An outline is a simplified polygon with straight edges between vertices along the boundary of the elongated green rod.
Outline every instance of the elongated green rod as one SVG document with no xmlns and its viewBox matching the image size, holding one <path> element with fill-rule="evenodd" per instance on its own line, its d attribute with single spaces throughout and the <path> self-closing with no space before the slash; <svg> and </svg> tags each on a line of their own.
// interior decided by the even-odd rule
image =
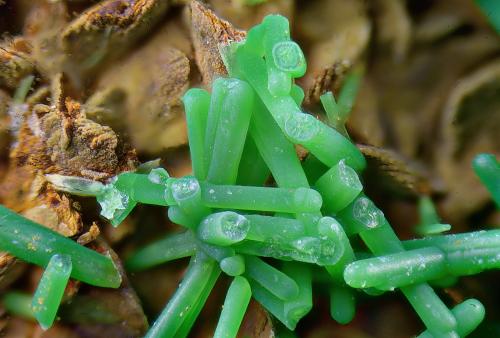
<svg viewBox="0 0 500 338">
<path fill-rule="evenodd" d="M 329 124 L 345 137 L 349 137 L 345 127 L 345 120 L 343 117 L 342 111 L 339 105 L 336 101 L 331 91 L 321 94 L 320 99 L 323 107 L 326 113 L 328 120 Z"/>
<path fill-rule="evenodd" d="M 266 211 L 289 213 L 310 212 L 316 212 L 320 210 L 322 203 L 321 195 L 316 191 L 312 189 L 302 188 L 291 189 L 266 187 L 257 187 L 226 185 L 216 185 L 204 182 L 200 182 L 202 193 L 202 201 L 207 206 L 213 208 Z"/>
<path fill-rule="evenodd" d="M 270 257 L 285 260 L 295 260 L 300 262 L 304 262 L 318 264 L 318 255 L 316 250 L 308 251 L 301 251 L 296 248 L 293 243 L 286 244 L 284 243 L 270 243 L 250 240 L 246 240 L 233 246 L 238 253 L 249 255 L 264 257 Z M 318 244 L 319 240 L 314 242 Z"/>
<path fill-rule="evenodd" d="M 213 80 L 210 101 L 205 132 L 204 157 L 205 169 L 207 173 L 211 162 L 214 149 L 214 146 L 219 120 L 222 110 L 224 100 L 228 92 L 228 86 L 232 83 L 221 77 Z M 204 179 L 207 177 L 200 177 L 200 179 Z"/>
<path fill-rule="evenodd" d="M 464 337 L 470 334 L 481 323 L 485 316 L 485 311 L 484 307 L 478 300 L 474 299 L 469 299 L 455 306 L 452 310 L 452 312 L 457 319 L 457 332 L 460 337 Z M 433 335 L 427 330 L 418 336 L 418 338 L 437 338 Z"/>
<path fill-rule="evenodd" d="M 420 219 L 420 223 L 415 228 L 417 234 L 424 236 L 429 235 L 433 235 L 450 230 L 451 226 L 448 224 L 441 224 L 440 220 L 433 202 L 431 198 L 427 196 L 422 196 L 419 200 L 418 206 Z"/>
<path fill-rule="evenodd" d="M 203 297 L 206 292 L 206 287 L 211 281 L 209 277 L 215 271 L 220 272 L 216 262 L 202 253 L 197 253 L 192 259 L 183 280 L 173 296 L 148 332 L 145 337 L 150 338 L 175 337 L 186 318 L 190 318 L 190 314 L 197 309 L 196 303 Z"/>
<path fill-rule="evenodd" d="M 303 223 L 298 220 L 290 218 L 258 215 L 245 215 L 245 217 L 249 223 L 249 231 L 246 239 L 263 242 L 267 242 L 275 244 L 281 244 L 290 245 L 293 241 L 305 236 L 305 229 Z"/>
<path fill-rule="evenodd" d="M 264 185 L 270 174 L 270 171 L 260 153 L 251 135 L 249 134 L 246 139 L 239 167 L 237 181 L 237 185 L 250 186 L 260 186 Z"/>
<path fill-rule="evenodd" d="M 249 280 L 251 287 L 253 297 L 261 304 L 272 314 L 290 330 L 294 330 L 297 324 L 297 320 L 285 314 L 285 301 L 279 298 L 270 292 L 265 288 L 255 281 Z"/>
<path fill-rule="evenodd" d="M 285 137 L 274 119 L 259 98 L 255 98 L 255 112 L 252 117 L 250 125 L 250 133 L 255 142 L 260 153 L 270 170 L 279 187 L 284 188 L 289 188 L 308 187 L 308 182 L 302 168 L 293 144 Z"/>
<path fill-rule="evenodd" d="M 345 123 L 354 105 L 358 92 L 360 88 L 362 77 L 364 71 L 361 67 L 356 68 L 348 74 L 343 82 L 338 98 L 338 103 L 340 111 L 339 120 Z"/>
<path fill-rule="evenodd" d="M 348 233 L 358 233 L 370 250 L 377 255 L 381 255 L 401 252 L 405 250 L 402 243 L 398 238 L 380 210 L 365 196 L 361 194 L 342 213 L 341 219 Z M 455 331 L 456 325 L 456 320 L 451 312 L 427 283 L 421 283 L 402 287 L 401 290 L 429 330 L 434 333 L 444 334 Z M 429 310 L 429 306 L 435 310 L 431 312 Z"/>
<path fill-rule="evenodd" d="M 215 284 L 220 274 L 220 269 L 213 269 L 211 273 L 206 276 L 207 280 L 199 297 L 193 305 L 192 308 L 187 315 L 182 324 L 177 332 L 176 337 L 183 338 L 188 337 L 191 330 L 203 308 L 207 300 L 210 295 Z"/>
<path fill-rule="evenodd" d="M 137 202 L 148 204 L 168 206 L 178 205 L 185 209 L 188 205 L 182 202 L 191 196 L 196 199 L 191 202 L 210 208 L 265 211 L 289 213 L 310 212 L 316 212 L 320 210 L 322 203 L 321 195 L 313 189 L 298 187 L 294 189 L 268 187 L 214 184 L 204 181 L 198 181 L 195 177 L 170 178 L 164 185 L 151 182 L 150 175 L 134 173 L 126 173 L 118 175 L 119 189 Z M 67 177 L 68 181 L 73 177 Z M 192 209 L 189 214 L 193 213 Z"/>
<path fill-rule="evenodd" d="M 130 271 L 140 271 L 156 265 L 180 258 L 192 256 L 196 251 L 196 242 L 193 233 L 190 231 L 186 231 L 178 234 L 170 234 L 163 239 L 154 242 L 134 252 L 133 255 L 126 260 L 125 267 Z"/>
<path fill-rule="evenodd" d="M 236 79 L 222 79 L 226 82 L 227 94 L 222 100 L 215 136 L 213 142 L 210 146 L 212 149 L 212 154 L 208 168 L 207 181 L 214 183 L 225 184 L 235 184 L 237 179 L 238 169 L 240 162 L 253 109 L 253 91 L 249 85 L 244 81 Z"/>
<path fill-rule="evenodd" d="M 299 291 L 297 283 L 287 275 L 256 257 L 250 256 L 245 256 L 245 264 L 246 268 L 245 275 L 251 278 L 261 285 L 277 297 L 283 300 L 289 300 L 293 299 L 299 295 Z"/>
<path fill-rule="evenodd" d="M 353 290 L 348 287 L 340 285 L 336 285 L 331 287 L 330 288 L 330 313 L 332 318 L 336 321 L 341 324 L 347 324 L 354 318 L 355 312 L 355 305 L 356 301 L 353 292 Z"/>
<path fill-rule="evenodd" d="M 69 256 L 55 254 L 50 260 L 44 272 L 33 297 L 32 304 L 33 312 L 42 329 L 46 330 L 51 327 L 56 317 L 57 312 L 70 276 L 72 268 L 71 259 Z"/>
<path fill-rule="evenodd" d="M 298 322 L 303 317 L 312 309 L 312 278 L 310 266 L 297 262 L 283 262 L 283 272 L 286 274 L 296 282 L 299 288 L 299 293 L 297 297 L 284 303 L 284 315 Z"/>
<path fill-rule="evenodd" d="M 497 160 L 493 154 L 478 154 L 474 159 L 472 165 L 475 172 L 481 181 L 489 191 L 498 208 L 500 208 L 500 164 Z"/>
<path fill-rule="evenodd" d="M 407 250 L 401 252 L 364 259 L 353 262 L 344 270 L 344 277 L 348 285 L 357 288 L 364 288 L 373 287 L 383 290 L 389 290 L 399 287 L 427 281 L 474 274 L 490 269 L 498 269 L 500 265 L 500 231 L 496 230 L 482 231 L 465 234 L 437 236 L 402 242 Z"/>
<path fill-rule="evenodd" d="M 363 260 L 356 261 L 347 266 L 344 272 L 344 277 L 347 284 L 352 287 L 359 288 L 364 288 L 375 287 L 382 290 L 391 290 L 397 287 L 423 282 L 444 277 L 448 274 L 445 254 L 440 249 L 433 247 L 400 252 L 390 255 L 379 256 Z"/>
<path fill-rule="evenodd" d="M 217 326 L 213 338 L 231 338 L 236 337 L 245 313 L 251 298 L 251 290 L 248 282 L 244 277 L 239 276 L 235 277 L 228 290 Z"/>
<path fill-rule="evenodd" d="M 151 181 L 150 175 L 144 174 L 138 174 L 130 172 L 124 173 L 117 176 L 117 179 L 114 185 L 117 189 L 125 193 L 133 200 L 140 203 L 155 205 L 166 206 L 168 205 L 165 199 L 165 185 Z"/>
<path fill-rule="evenodd" d="M 2 300 L 2 304 L 5 309 L 10 313 L 23 318 L 32 320 L 36 319 L 34 315 L 33 310 L 31 304 L 33 295 L 17 291 L 13 291 L 5 294 Z"/>
<path fill-rule="evenodd" d="M 431 236 L 419 239 L 409 240 L 401 242 L 407 250 L 418 249 L 435 246 L 446 252 L 476 250 L 491 248 L 500 248 L 500 229 L 495 229 L 493 230 L 486 231 L 484 230 L 459 234 L 455 234 Z"/>
<path fill-rule="evenodd" d="M 356 172 L 342 161 L 331 168 L 317 180 L 314 185 L 324 198 L 324 210 L 328 213 L 336 213 L 343 209 L 353 201 L 359 194 L 363 188 Z"/>
<path fill-rule="evenodd" d="M 242 46 L 236 51 L 238 66 L 241 71 L 252 86 L 257 92 L 262 100 L 273 116 L 279 126 L 285 134 L 292 142 L 300 144 L 309 150 L 323 162 L 331 167 L 342 159 L 346 159 L 346 163 L 354 169 L 359 171 L 364 169 L 366 164 L 364 158 L 360 152 L 351 142 L 336 131 L 330 128 L 312 116 L 303 113 L 290 96 L 284 96 L 277 100 L 269 92 L 266 83 L 266 67 L 265 62 L 246 47 L 246 46 Z M 334 148 L 336 151 L 329 151 Z"/>
<path fill-rule="evenodd" d="M 44 267 L 45 268 L 54 254 L 62 254 L 71 257 L 72 265 L 71 277 L 91 285 L 115 288 L 119 287 L 121 283 L 121 277 L 116 267 L 110 257 L 98 253 L 79 244 L 43 226 L 33 222 L 0 205 L 0 250 L 6 251 L 23 260 Z"/>
<path fill-rule="evenodd" d="M 186 121 L 188 128 L 188 132 L 189 148 L 191 157 L 191 161 L 193 169 L 193 174 L 200 179 L 205 179 L 207 174 L 207 170 L 204 157 L 204 148 L 205 136 L 210 99 L 210 94 L 202 89 L 194 88 L 187 91 L 183 97 L 183 101 L 186 113 Z"/>
</svg>

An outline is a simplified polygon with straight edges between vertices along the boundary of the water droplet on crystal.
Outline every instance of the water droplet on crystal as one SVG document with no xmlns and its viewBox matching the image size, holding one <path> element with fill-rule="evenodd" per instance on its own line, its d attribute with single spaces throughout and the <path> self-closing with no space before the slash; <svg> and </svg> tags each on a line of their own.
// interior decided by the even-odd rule
<svg viewBox="0 0 500 338">
<path fill-rule="evenodd" d="M 243 216 L 233 212 L 224 212 L 220 219 L 221 224 L 221 228 L 225 235 L 235 241 L 239 241 L 243 240 L 246 236 L 249 230 L 249 223 L 247 219 Z"/>
<path fill-rule="evenodd" d="M 177 200 L 184 200 L 189 198 L 195 194 L 200 190 L 200 186 L 198 182 L 195 178 L 191 177 L 185 177 L 176 180 L 172 183 L 171 188 L 173 197 Z"/>
</svg>

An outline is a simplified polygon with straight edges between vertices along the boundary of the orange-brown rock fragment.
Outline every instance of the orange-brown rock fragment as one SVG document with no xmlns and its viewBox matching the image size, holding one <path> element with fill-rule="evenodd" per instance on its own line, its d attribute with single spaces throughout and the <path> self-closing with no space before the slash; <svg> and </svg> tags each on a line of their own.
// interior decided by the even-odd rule
<svg viewBox="0 0 500 338">
<path fill-rule="evenodd" d="M 214 12 L 210 10 L 204 5 L 197 1 L 192 1 L 190 6 L 191 10 L 191 34 L 195 52 L 195 59 L 202 75 L 203 83 L 205 87 L 210 88 L 212 81 L 216 78 L 222 76 L 227 75 L 227 71 L 220 54 L 221 47 L 226 46 L 232 42 L 240 41 L 245 38 L 247 32 L 236 29 L 228 22 L 216 16 Z"/>
<path fill-rule="evenodd" d="M 113 176 L 117 173 L 134 167 L 135 156 L 133 152 L 126 150 L 112 129 L 87 119 L 81 110 L 79 103 L 67 99 L 65 112 L 43 105 L 37 105 L 20 131 L 20 144 L 13 155 L 19 160 L 35 167 L 45 173 L 55 173 L 72 176 L 79 176 L 97 180 L 102 180 Z"/>
</svg>

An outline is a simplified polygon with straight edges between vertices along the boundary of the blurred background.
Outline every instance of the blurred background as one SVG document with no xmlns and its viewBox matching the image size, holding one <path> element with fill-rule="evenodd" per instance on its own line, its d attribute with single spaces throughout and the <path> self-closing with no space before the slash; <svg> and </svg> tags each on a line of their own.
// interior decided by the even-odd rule
<svg viewBox="0 0 500 338">
<path fill-rule="evenodd" d="M 304 110 L 321 119 L 325 117 L 318 97 L 330 89 L 336 96 L 347 74 L 353 69 L 363 69 L 362 83 L 346 129 L 368 159 L 369 167 L 363 179 L 369 195 L 382 209 L 402 239 L 415 238 L 414 227 L 418 223 L 417 202 L 421 196 L 432 196 L 444 223 L 451 223 L 453 233 L 500 226 L 500 215 L 471 168 L 471 160 L 480 151 L 500 155 L 500 5 L 497 1 L 443 0 L 212 0 L 207 2 L 174 0 L 0 0 L 0 203 L 44 225 L 95 249 L 113 248 L 118 262 L 139 246 L 177 228 L 167 221 L 165 209 L 141 206 L 116 230 L 99 216 L 99 208 L 93 199 L 78 198 L 56 191 L 43 177 L 50 172 L 104 181 L 123 171 L 135 169 L 139 163 L 157 159 L 174 177 L 191 173 L 182 96 L 190 86 L 210 89 L 213 78 L 227 74 L 217 49 L 222 44 L 243 39 L 246 30 L 259 23 L 266 14 L 279 13 L 290 19 L 293 37 L 304 50 L 309 70 L 298 82 L 306 92 Z M 0 334 L 5 337 L 140 337 L 165 304 L 177 286 L 188 261 L 180 261 L 132 275 L 119 290 L 98 289 L 72 281 L 66 292 L 60 322 L 45 333 L 33 322 L 0 309 Z M 289 333 L 277 323 L 256 303 L 252 302 L 241 331 L 241 337 L 336 337 L 362 338 L 411 337 L 423 327 L 402 294 L 395 292 L 376 297 L 360 294 L 357 314 L 351 325 L 338 325 L 330 318 L 328 293 L 318 282 L 313 311 L 299 323 L 296 333 Z M 500 307 L 499 272 L 491 272 L 460 279 L 455 286 L 438 291 L 449 307 L 473 296 L 486 306 L 487 318 L 472 337 L 500 337 Z M 7 253 L 0 253 L 0 294 L 14 291 L 33 292 L 43 270 L 18 261 Z M 209 337 L 213 331 L 228 281 L 221 279 L 197 323 L 192 337 Z"/>
</svg>

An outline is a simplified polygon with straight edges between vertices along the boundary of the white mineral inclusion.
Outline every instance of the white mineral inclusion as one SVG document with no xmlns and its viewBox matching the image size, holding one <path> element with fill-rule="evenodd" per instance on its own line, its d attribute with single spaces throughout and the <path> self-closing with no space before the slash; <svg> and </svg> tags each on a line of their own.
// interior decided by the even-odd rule
<svg viewBox="0 0 500 338">
<path fill-rule="evenodd" d="M 369 228 L 374 228 L 380 226 L 384 221 L 384 216 L 382 212 L 374 205 L 372 201 L 365 197 L 360 197 L 354 204 L 352 214 L 355 219 L 360 222 L 365 226 Z"/>
<path fill-rule="evenodd" d="M 45 176 L 48 181 L 54 185 L 57 190 L 68 192 L 75 195 L 84 196 L 96 196 L 100 194 L 104 191 L 105 187 L 102 183 L 88 179 L 74 176 L 67 176 L 56 174 L 46 174 Z"/>
<path fill-rule="evenodd" d="M 113 219 L 116 210 L 123 210 L 127 207 L 129 199 L 127 195 L 122 193 L 113 186 L 111 185 L 106 188 L 106 192 L 99 198 L 99 203 L 101 206 L 101 215 L 108 219 Z"/>
</svg>

